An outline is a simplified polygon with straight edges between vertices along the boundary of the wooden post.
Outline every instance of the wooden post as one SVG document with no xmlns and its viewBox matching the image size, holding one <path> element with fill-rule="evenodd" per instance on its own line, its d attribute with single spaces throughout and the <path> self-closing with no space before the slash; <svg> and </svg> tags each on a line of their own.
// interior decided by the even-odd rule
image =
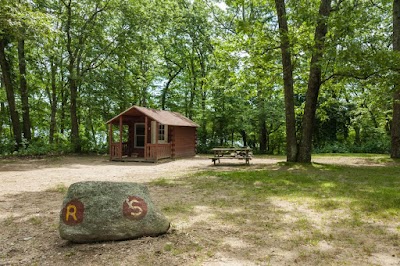
<svg viewBox="0 0 400 266">
<path fill-rule="evenodd" d="M 197 128 L 194 128 L 194 148 L 193 152 L 194 152 L 193 156 L 195 156 L 197 152 Z"/>
<path fill-rule="evenodd" d="M 119 148 L 119 157 L 121 161 L 122 159 L 122 139 L 123 129 L 122 118 L 122 114 L 119 118 L 119 127 L 120 133 Z"/>
<path fill-rule="evenodd" d="M 159 132 L 159 124 L 157 120 L 156 122 L 156 128 L 155 126 L 156 133 L 155 131 L 156 135 L 155 134 L 156 138 L 156 148 L 155 146 L 156 153 L 155 158 L 156 156 L 155 160 L 157 163 L 158 159 L 158 148 Z"/>
<path fill-rule="evenodd" d="M 145 130 L 144 145 L 144 160 L 147 160 L 147 142 L 148 126 L 148 118 L 149 117 L 145 116 Z"/>
<path fill-rule="evenodd" d="M 110 123 L 109 124 L 109 146 L 110 160 L 112 160 L 112 149 L 113 135 L 113 131 L 112 126 L 113 128 L 112 124 L 113 126 L 112 122 Z"/>
<path fill-rule="evenodd" d="M 171 126 L 170 128 L 171 136 L 170 140 L 169 140 L 171 144 L 171 157 L 174 158 L 175 158 L 175 126 Z"/>
</svg>

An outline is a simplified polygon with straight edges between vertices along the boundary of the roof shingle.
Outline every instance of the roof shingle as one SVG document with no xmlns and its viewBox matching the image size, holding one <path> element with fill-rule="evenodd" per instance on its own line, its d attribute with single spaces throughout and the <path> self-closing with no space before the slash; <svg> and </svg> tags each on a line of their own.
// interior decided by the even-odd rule
<svg viewBox="0 0 400 266">
<path fill-rule="evenodd" d="M 180 113 L 162 110 L 153 109 L 137 106 L 133 106 L 118 115 L 107 122 L 107 124 L 114 122 L 119 119 L 120 116 L 134 116 L 138 112 L 145 115 L 158 122 L 162 124 L 174 126 L 194 127 L 198 127 L 200 126 L 188 118 L 180 114 Z"/>
</svg>

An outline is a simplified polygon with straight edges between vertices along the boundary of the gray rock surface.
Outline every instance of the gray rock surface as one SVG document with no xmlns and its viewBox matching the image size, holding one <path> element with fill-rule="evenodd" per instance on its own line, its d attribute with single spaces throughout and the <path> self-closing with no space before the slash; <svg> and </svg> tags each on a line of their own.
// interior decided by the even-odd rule
<svg viewBox="0 0 400 266">
<path fill-rule="evenodd" d="M 102 241 L 134 239 L 144 236 L 157 236 L 168 231 L 170 224 L 166 218 L 152 202 L 147 187 L 141 184 L 125 182 L 97 182 L 89 181 L 75 183 L 70 186 L 64 199 L 60 216 L 59 231 L 61 238 L 79 243 Z"/>
</svg>

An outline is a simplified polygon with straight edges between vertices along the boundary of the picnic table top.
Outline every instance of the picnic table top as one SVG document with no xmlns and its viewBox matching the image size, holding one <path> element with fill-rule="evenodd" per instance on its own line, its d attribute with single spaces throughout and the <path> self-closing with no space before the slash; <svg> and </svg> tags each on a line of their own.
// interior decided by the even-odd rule
<svg viewBox="0 0 400 266">
<path fill-rule="evenodd" d="M 236 147 L 238 148 L 233 147 L 229 147 L 223 148 L 225 147 L 222 147 L 218 148 L 213 148 L 212 151 L 251 151 L 252 149 L 248 147 Z"/>
</svg>

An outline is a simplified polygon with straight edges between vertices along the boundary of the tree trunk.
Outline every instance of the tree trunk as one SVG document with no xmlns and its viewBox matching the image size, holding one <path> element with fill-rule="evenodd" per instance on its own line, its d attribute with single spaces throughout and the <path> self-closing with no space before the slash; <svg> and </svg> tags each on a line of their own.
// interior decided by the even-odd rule
<svg viewBox="0 0 400 266">
<path fill-rule="evenodd" d="M 89 114 L 90 114 L 88 118 L 89 120 L 90 129 L 91 133 L 95 148 L 97 148 L 96 129 L 95 131 L 93 120 L 93 116 L 95 115 L 93 115 L 91 110 L 89 106 Z"/>
<path fill-rule="evenodd" d="M 258 89 L 257 90 L 257 106 L 259 113 L 258 112 L 259 122 L 259 135 L 260 153 L 265 154 L 267 151 L 267 128 L 266 123 L 265 104 L 264 91 L 260 84 L 257 84 Z"/>
<path fill-rule="evenodd" d="M 266 117 L 262 118 L 261 117 L 260 124 L 260 141 L 259 139 L 260 147 L 260 153 L 265 154 L 267 153 L 267 130 L 265 118 Z"/>
<path fill-rule="evenodd" d="M 331 0 L 321 0 L 319 11 L 319 17 L 318 19 L 314 37 L 315 46 L 312 54 L 308 84 L 308 88 L 306 94 L 306 100 L 304 114 L 302 122 L 302 133 L 300 143 L 298 158 L 298 162 L 311 162 L 312 138 L 315 121 L 315 116 L 319 92 L 321 84 L 321 65 L 320 65 L 323 55 L 325 38 L 328 28 L 328 19 L 331 9 Z"/>
<path fill-rule="evenodd" d="M 63 135 L 65 131 L 65 129 L 66 121 L 65 123 L 66 117 L 66 112 L 68 97 L 68 91 L 66 86 L 62 85 L 61 86 L 61 106 L 60 123 L 59 121 L 60 129 L 60 133 Z M 62 70 L 61 73 L 61 80 L 64 81 L 64 75 Z M 62 69 L 62 66 L 61 67 Z"/>
<path fill-rule="evenodd" d="M 400 85 L 397 78 L 396 84 L 394 85 L 393 102 L 393 118 L 391 128 L 391 158 L 400 158 Z M 393 3 L 393 50 L 396 52 L 400 52 L 400 0 L 394 0 Z"/>
<path fill-rule="evenodd" d="M 0 38 L 0 60 L 1 70 L 3 77 L 4 85 L 6 90 L 7 98 L 8 103 L 10 112 L 11 119 L 14 138 L 16 143 L 15 150 L 18 150 L 22 143 L 22 139 L 21 132 L 19 117 L 16 107 L 14 90 L 11 77 L 11 68 L 5 54 L 6 42 L 4 38 Z"/>
<path fill-rule="evenodd" d="M 267 153 L 267 131 L 265 105 L 265 98 L 264 91 L 261 84 L 257 84 L 257 97 L 256 101 L 258 110 L 258 117 L 259 125 L 258 123 L 259 129 L 259 135 L 260 153 L 264 154 Z"/>
<path fill-rule="evenodd" d="M 189 119 L 193 119 L 194 100 L 195 98 L 197 83 L 197 78 L 195 66 L 193 57 L 192 59 L 191 57 L 191 75 L 192 73 L 191 80 L 191 88 L 189 96 L 188 113 L 188 117 Z"/>
<path fill-rule="evenodd" d="M 286 13 L 285 0 L 275 0 L 276 7 L 280 32 L 281 47 L 282 61 L 283 71 L 284 91 L 285 107 L 286 129 L 286 146 L 287 162 L 295 162 L 297 159 L 297 149 L 296 130 L 295 117 L 294 100 L 293 77 L 293 68 L 291 59 L 290 44 L 288 33 L 288 29 Z"/>
<path fill-rule="evenodd" d="M 166 101 L 167 95 L 168 94 L 170 85 L 172 82 L 182 70 L 183 68 L 180 67 L 174 74 L 169 73 L 169 78 L 164 89 L 162 91 L 161 104 L 162 110 L 165 110 Z"/>
<path fill-rule="evenodd" d="M 49 96 L 50 99 L 51 109 L 50 126 L 49 141 L 51 145 L 54 141 L 54 136 L 56 129 L 56 120 L 57 104 L 57 100 L 56 79 L 56 73 L 57 67 L 54 62 L 54 59 L 51 59 L 51 92 Z"/>
<path fill-rule="evenodd" d="M 360 126 L 356 125 L 353 126 L 355 132 L 355 136 L 354 145 L 360 146 L 361 144 L 360 130 Z"/>
<path fill-rule="evenodd" d="M 393 117 L 391 129 L 391 158 L 400 158 L 400 86 L 396 84 L 395 89 L 395 91 L 393 95 Z"/>
<path fill-rule="evenodd" d="M 247 135 L 246 131 L 242 129 L 240 132 L 241 136 L 242 136 L 243 144 L 244 147 L 247 147 Z"/>
<path fill-rule="evenodd" d="M 29 95 L 27 86 L 26 75 L 26 67 L 25 50 L 25 46 L 24 39 L 20 39 L 19 41 L 18 39 L 18 58 L 19 64 L 20 84 L 20 88 L 22 108 L 23 130 L 22 129 L 23 133 L 25 139 L 29 142 L 31 141 L 31 123 L 30 119 L 29 100 Z"/>
<path fill-rule="evenodd" d="M 201 126 L 201 135 L 199 136 L 200 142 L 202 145 L 206 145 L 207 143 L 207 126 L 206 107 L 206 100 L 207 94 L 205 90 L 204 92 L 204 88 L 202 88 L 201 111 L 202 109 Z"/>
<path fill-rule="evenodd" d="M 68 80 L 70 92 L 70 107 L 71 129 L 71 142 L 73 149 L 73 151 L 78 153 L 81 152 L 81 147 L 79 133 L 79 126 L 77 112 L 77 100 L 78 94 L 77 77 L 77 73 L 74 72 L 75 66 L 75 56 L 72 50 L 72 42 L 71 31 L 72 15 L 71 0 L 70 0 L 66 6 L 67 10 L 67 22 L 66 26 L 67 42 L 68 62 L 69 60 L 68 69 L 69 74 L 68 76 Z"/>
<path fill-rule="evenodd" d="M 201 70 L 201 77 L 202 77 L 200 81 L 201 99 L 201 131 L 202 133 L 200 137 L 200 142 L 204 145 L 206 145 L 207 141 L 207 124 L 206 109 L 207 91 L 204 87 L 204 81 L 206 78 L 206 63 L 204 58 L 200 52 L 199 55 Z"/>
<path fill-rule="evenodd" d="M 71 128 L 71 144 L 72 142 L 74 152 L 78 153 L 81 152 L 81 148 L 79 132 L 79 126 L 77 112 L 77 99 L 78 91 L 76 82 L 76 78 L 69 77 L 70 99 L 70 106 Z"/>
<path fill-rule="evenodd" d="M 0 138 L 2 138 L 3 132 L 3 126 L 6 116 L 5 104 L 4 102 L 0 102 Z M 1 85 L 0 87 L 1 89 Z"/>
</svg>

